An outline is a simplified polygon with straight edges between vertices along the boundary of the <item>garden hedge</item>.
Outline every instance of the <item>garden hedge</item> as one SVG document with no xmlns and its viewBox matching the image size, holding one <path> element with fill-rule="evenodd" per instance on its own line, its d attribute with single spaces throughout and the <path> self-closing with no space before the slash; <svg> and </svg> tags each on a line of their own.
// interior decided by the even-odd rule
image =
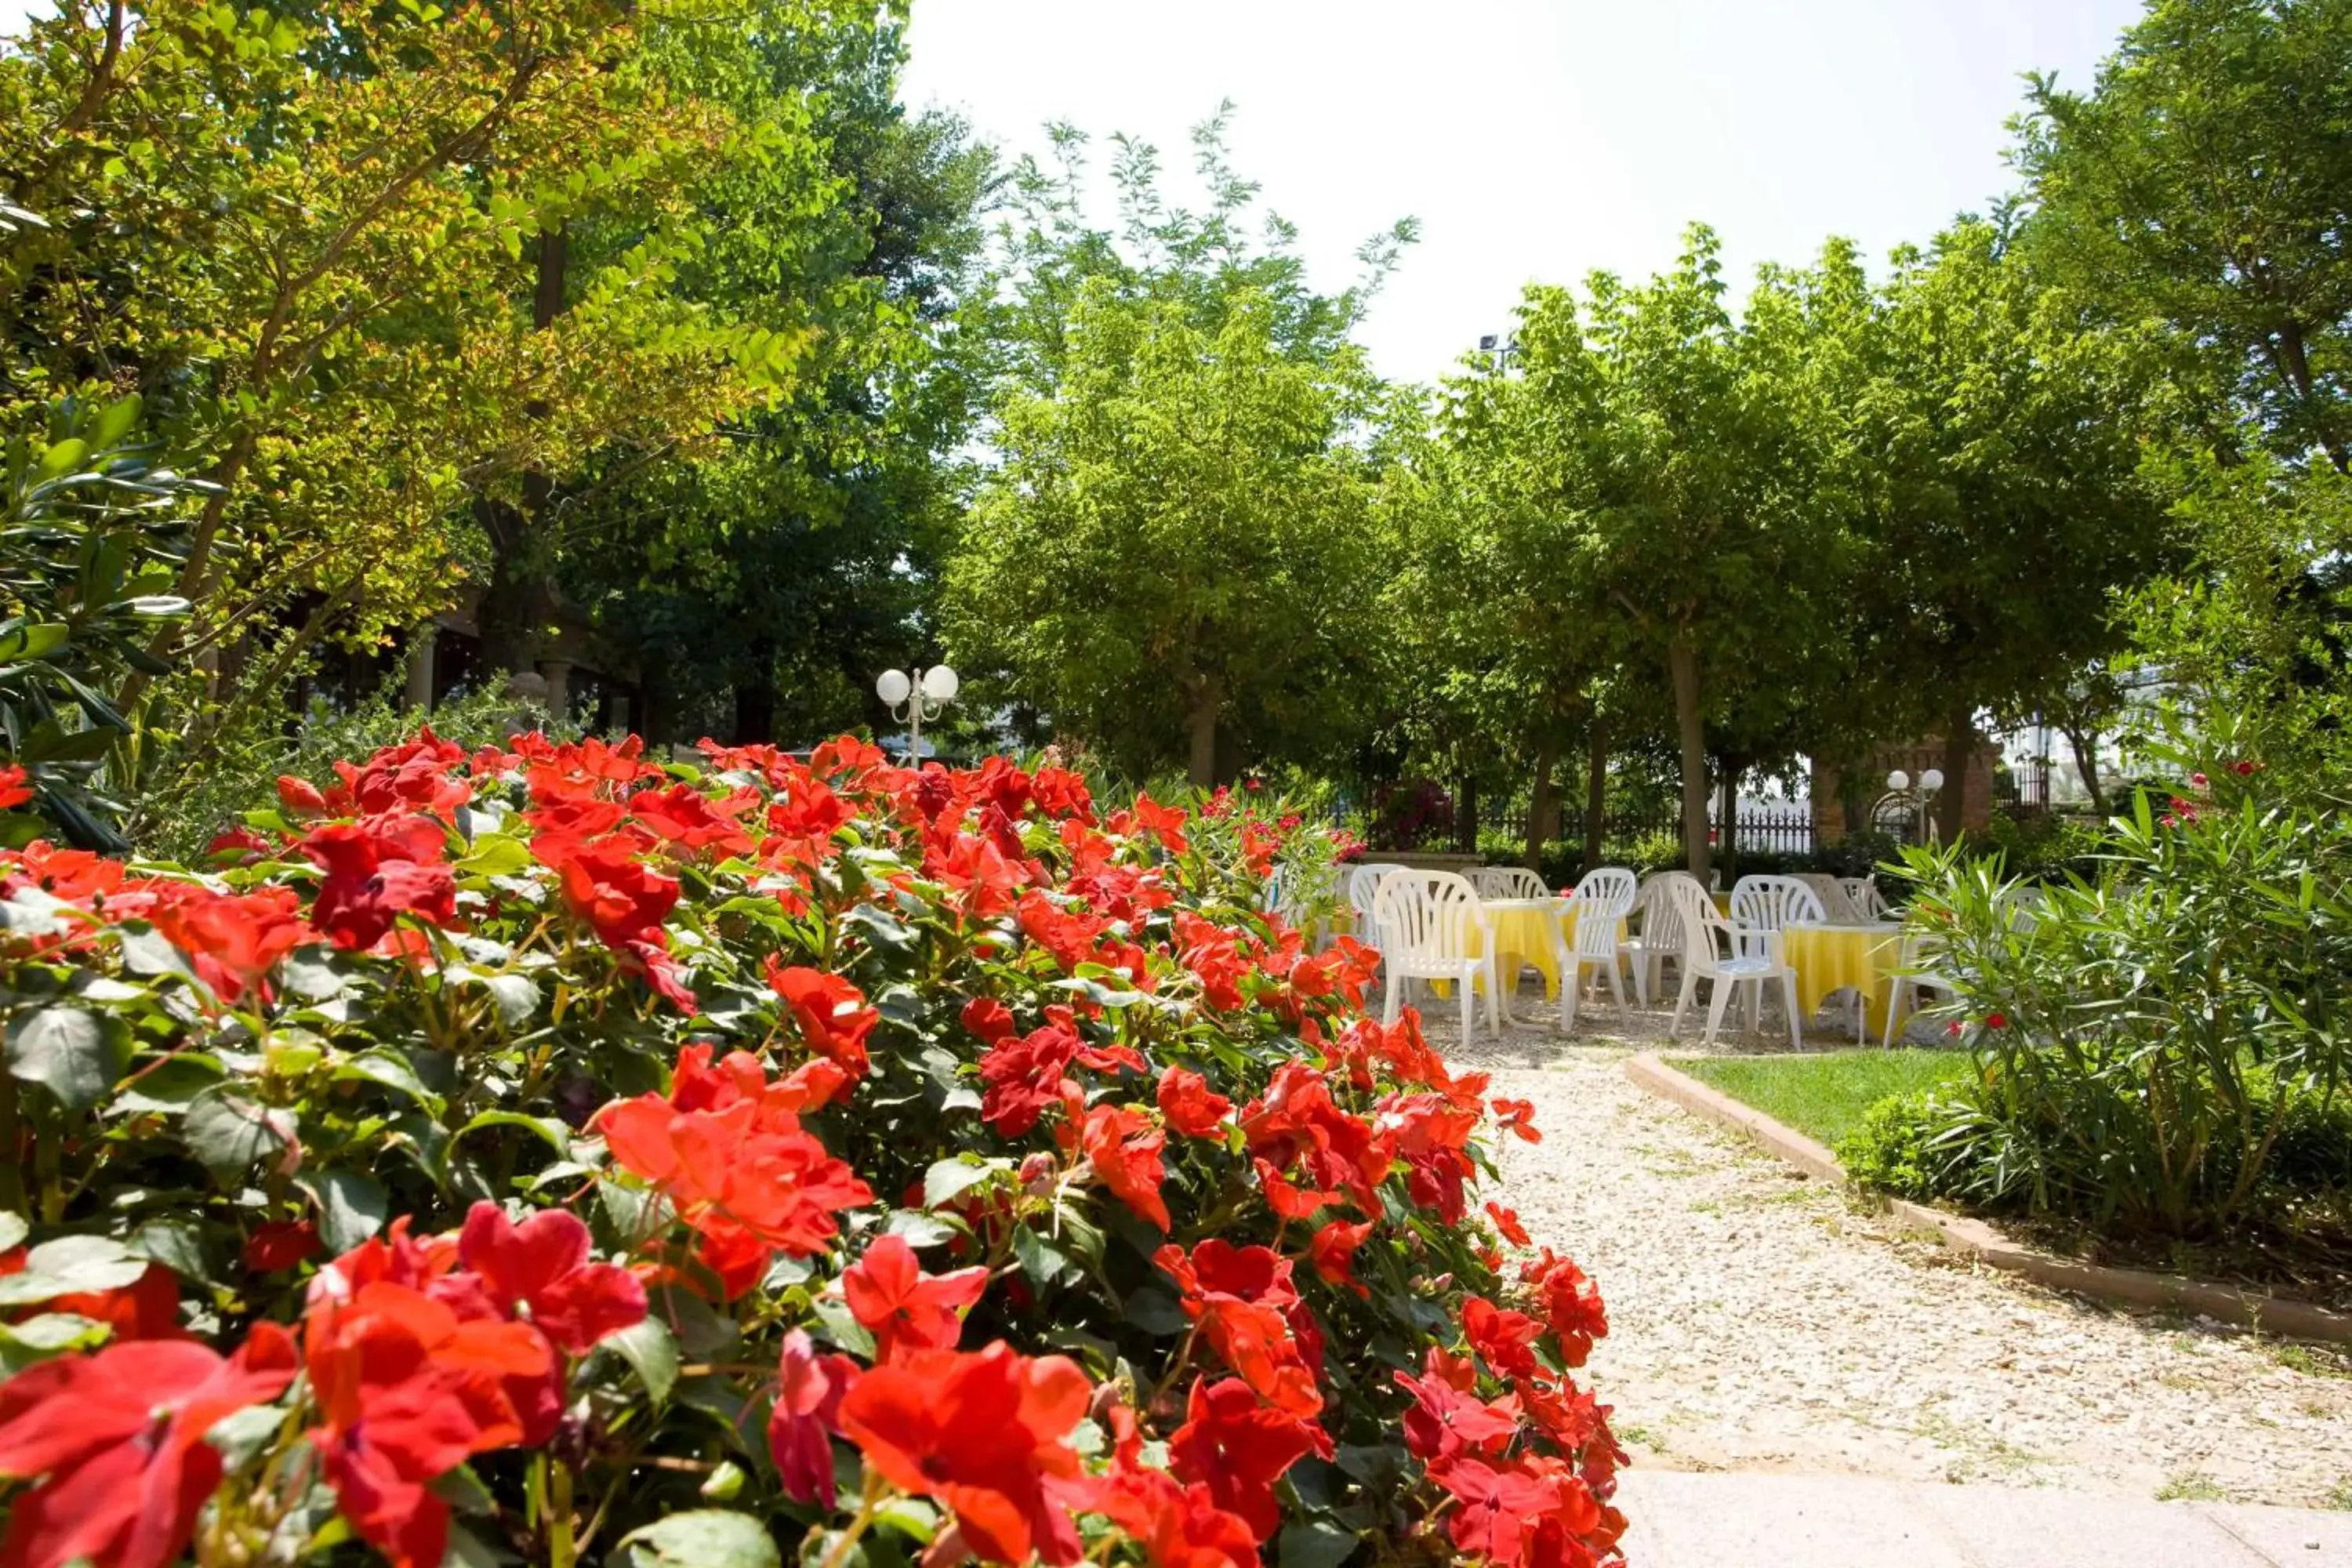
<svg viewBox="0 0 2352 1568">
<path fill-rule="evenodd" d="M 471 755 L 427 732 L 318 781 L 281 780 L 281 804 L 215 842 L 206 868 L 125 863 L 37 843 L 0 855 L 6 1058 L 0 1091 L 0 1477 L 8 1477 L 5 1564 L 335 1562 L 688 1564 L 1153 1562 L 1165 1567 L 1476 1558 L 1565 1566 L 1617 1559 L 1608 1415 L 1571 1377 L 1607 1325 L 1591 1282 L 1475 1193 L 1488 1116 L 1528 1138 L 1527 1109 L 1449 1069 L 1408 1016 L 1389 1028 L 1360 1013 L 1374 955 L 1345 939 L 1319 954 L 1257 907 L 1265 872 L 1297 831 L 1226 798 L 1098 812 L 1079 777 L 1055 769 L 905 770 L 850 739 L 794 756 L 706 745 L 699 766 L 530 735 Z"/>
</svg>

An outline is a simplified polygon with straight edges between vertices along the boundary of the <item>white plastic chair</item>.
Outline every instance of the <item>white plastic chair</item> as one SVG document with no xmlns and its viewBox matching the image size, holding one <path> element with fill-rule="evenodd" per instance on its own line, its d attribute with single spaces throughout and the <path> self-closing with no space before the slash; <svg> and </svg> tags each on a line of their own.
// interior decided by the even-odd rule
<svg viewBox="0 0 2352 1568">
<path fill-rule="evenodd" d="M 1445 980 L 1459 986 L 1464 1042 L 1473 1038 L 1475 1013 L 1474 985 L 1484 981 L 1491 1026 L 1499 1037 L 1501 1026 L 1500 990 L 1478 897 L 1466 879 L 1450 872 L 1400 868 L 1381 878 L 1375 898 L 1375 921 L 1387 975 L 1382 1022 L 1392 1025 L 1399 1016 L 1402 984 L 1407 980 Z"/>
<path fill-rule="evenodd" d="M 1727 1002 L 1741 985 L 1752 986 L 1748 999 L 1750 1029 L 1760 1024 L 1762 994 L 1766 982 L 1778 978 L 1788 1019 L 1791 1049 L 1801 1048 L 1793 970 L 1774 951 L 1770 955 L 1747 953 L 1742 949 L 1741 932 L 1716 909 L 1709 895 L 1693 879 L 1686 879 L 1668 884 L 1667 893 L 1685 929 L 1681 985 L 1668 1036 L 1678 1037 L 1680 1024 L 1702 979 L 1712 984 L 1705 1043 L 1713 1046 Z"/>
<path fill-rule="evenodd" d="M 1739 935 L 1742 955 L 1767 957 L 1778 963 L 1782 958 L 1782 930 L 1791 922 L 1826 922 L 1827 916 L 1821 900 L 1805 882 L 1790 877 L 1749 876 L 1739 879 L 1732 890 L 1730 921 Z"/>
<path fill-rule="evenodd" d="M 1685 928 L 1670 897 L 1669 885 L 1675 879 L 1698 886 L 1685 871 L 1671 870 L 1656 873 L 1640 885 L 1633 906 L 1639 927 L 1620 942 L 1618 951 L 1632 973 L 1637 1001 L 1646 1008 L 1654 992 L 1663 995 L 1663 964 L 1670 959 L 1679 963 L 1685 942 Z"/>
<path fill-rule="evenodd" d="M 1474 889 L 1481 899 L 1544 899 L 1551 896 L 1551 890 L 1538 872 L 1520 867 L 1476 867 L 1469 874 Z"/>
<path fill-rule="evenodd" d="M 1832 924 L 1863 924 L 1866 918 L 1853 905 L 1839 879 L 1824 872 L 1796 873 L 1793 879 L 1801 882 L 1812 891 L 1824 910 L 1824 918 Z"/>
<path fill-rule="evenodd" d="M 1589 871 L 1580 881 L 1570 907 L 1574 915 L 1572 942 L 1560 942 L 1558 958 L 1561 983 L 1560 1027 L 1563 1032 L 1572 1029 L 1586 968 L 1596 966 L 1605 973 L 1622 1023 L 1631 1025 L 1619 965 L 1620 925 L 1632 909 L 1637 896 L 1637 878 L 1628 869 L 1603 867 Z"/>
<path fill-rule="evenodd" d="M 1355 932 L 1359 939 L 1377 946 L 1374 900 L 1380 880 L 1389 873 L 1405 868 L 1398 863 L 1367 862 L 1356 866 L 1349 874 L 1346 889 L 1354 918 Z"/>
<path fill-rule="evenodd" d="M 1839 878 L 1837 883 L 1849 903 L 1865 922 L 1882 921 L 1888 918 L 1890 908 L 1873 876 Z"/>
<path fill-rule="evenodd" d="M 1920 992 L 1931 990 L 1951 994 L 1956 992 L 1956 983 L 1934 967 L 1943 955 L 1942 939 L 1923 933 L 1907 935 L 1903 940 L 1901 966 L 1891 981 L 1882 1046 L 1889 1049 L 1894 1046 L 1898 1020 L 1904 1016 L 1906 1000 L 1916 1005 Z"/>
</svg>

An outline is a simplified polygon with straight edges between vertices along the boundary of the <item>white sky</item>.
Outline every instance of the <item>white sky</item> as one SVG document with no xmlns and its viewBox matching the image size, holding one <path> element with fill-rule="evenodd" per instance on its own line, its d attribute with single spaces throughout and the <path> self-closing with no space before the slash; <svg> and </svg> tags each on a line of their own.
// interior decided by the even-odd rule
<svg viewBox="0 0 2352 1568">
<path fill-rule="evenodd" d="M 2137 0 L 914 0 L 908 101 L 961 109 L 983 135 L 1013 152 L 1044 149 L 1043 123 L 1066 119 L 1098 138 L 1125 130 L 1160 145 L 1172 192 L 1190 194 L 1188 129 L 1229 97 L 1237 106 L 1230 141 L 1237 172 L 1262 184 L 1264 203 L 1296 223 L 1317 285 L 1333 290 L 1351 280 L 1354 247 L 1399 216 L 1418 216 L 1424 232 L 1368 319 L 1363 334 L 1385 374 L 1431 380 L 1482 333 L 1502 329 L 1525 281 L 1576 282 L 1596 266 L 1641 276 L 1672 262 L 1685 224 L 1704 219 L 1724 235 L 1730 276 L 1742 287 L 1759 260 L 1804 261 L 1831 233 L 1853 237 L 1874 260 L 1901 240 L 1925 240 L 1960 210 L 1982 211 L 2009 185 L 2004 121 L 2022 101 L 2021 72 L 2051 69 L 2081 87 L 2140 7 Z"/>
</svg>

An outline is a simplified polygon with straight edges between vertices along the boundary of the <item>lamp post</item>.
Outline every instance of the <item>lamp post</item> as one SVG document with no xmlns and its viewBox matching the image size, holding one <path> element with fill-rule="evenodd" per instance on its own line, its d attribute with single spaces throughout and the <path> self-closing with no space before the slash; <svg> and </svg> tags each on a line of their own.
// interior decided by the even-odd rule
<svg viewBox="0 0 2352 1568">
<path fill-rule="evenodd" d="M 960 689 L 960 678 L 951 668 L 942 664 L 914 674 L 896 668 L 887 670 L 877 679 L 876 689 L 895 720 L 909 725 L 908 767 L 920 767 L 920 728 L 925 719 L 936 719 L 946 704 L 954 700 Z"/>
<path fill-rule="evenodd" d="M 1928 801 L 1942 786 L 1945 781 L 1941 771 L 1931 767 L 1923 771 L 1918 780 L 1918 790 L 1916 795 L 1911 793 L 1912 781 L 1908 773 L 1899 768 L 1889 773 L 1886 779 L 1887 788 L 1892 794 L 1908 798 L 1913 805 L 1915 832 L 1921 842 L 1933 842 L 1932 821 L 1927 813 Z"/>
</svg>

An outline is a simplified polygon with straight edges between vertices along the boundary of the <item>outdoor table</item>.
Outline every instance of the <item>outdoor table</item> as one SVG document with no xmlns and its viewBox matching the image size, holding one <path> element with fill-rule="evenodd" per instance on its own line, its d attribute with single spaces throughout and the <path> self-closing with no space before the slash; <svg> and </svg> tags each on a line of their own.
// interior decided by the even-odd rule
<svg viewBox="0 0 2352 1568">
<path fill-rule="evenodd" d="M 1489 899 L 1482 901 L 1483 938 L 1494 956 L 1507 1013 L 1507 999 L 1517 989 L 1517 978 L 1522 963 L 1534 966 L 1543 980 L 1547 999 L 1558 1000 L 1560 980 L 1554 937 L 1572 949 L 1577 905 L 1570 895 L 1538 899 Z M 1429 984 L 1439 997 L 1450 996 L 1450 982 L 1433 980 Z M 1619 940 L 1624 937 L 1627 921 L 1619 920 Z"/>
<path fill-rule="evenodd" d="M 1905 967 L 1903 927 L 1895 922 L 1843 923 L 1790 921 L 1781 931 L 1783 955 L 1795 973 L 1799 1006 L 1803 1016 L 1811 1016 L 1830 994 L 1841 989 L 1858 989 L 1864 999 L 1866 1027 L 1871 1037 L 1884 1038 L 1886 1005 L 1894 976 Z"/>
</svg>

